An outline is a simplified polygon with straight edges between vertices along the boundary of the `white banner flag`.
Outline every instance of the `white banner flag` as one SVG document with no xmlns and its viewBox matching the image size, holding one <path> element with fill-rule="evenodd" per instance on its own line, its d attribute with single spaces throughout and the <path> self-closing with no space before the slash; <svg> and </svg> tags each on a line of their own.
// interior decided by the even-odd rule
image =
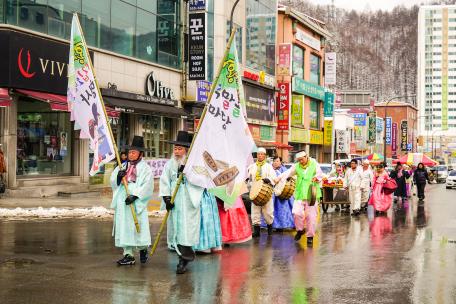
<svg viewBox="0 0 456 304">
<path fill-rule="evenodd" d="M 81 31 L 77 15 L 75 14 L 72 21 L 69 61 L 68 70 L 68 84 L 67 97 L 69 108 L 71 112 L 71 120 L 75 122 L 75 130 L 81 130 L 80 138 L 89 139 L 91 148 L 94 152 L 93 162 L 90 171 L 90 175 L 96 174 L 99 170 L 101 165 L 111 161 L 116 157 L 113 142 L 108 127 L 108 123 L 102 102 L 89 59 L 89 55 L 87 47 Z"/>
<path fill-rule="evenodd" d="M 239 67 L 235 44 L 232 43 L 229 54 L 225 59 L 216 88 L 209 103 L 207 110 L 187 161 L 184 172 L 188 180 L 192 183 L 210 190 L 215 195 L 220 198 L 229 206 L 233 205 L 237 197 L 246 191 L 245 182 L 247 168 L 253 161 L 251 154 L 256 147 L 244 116 L 242 103 L 239 98 L 238 92 L 243 90 L 239 86 Z"/>
</svg>

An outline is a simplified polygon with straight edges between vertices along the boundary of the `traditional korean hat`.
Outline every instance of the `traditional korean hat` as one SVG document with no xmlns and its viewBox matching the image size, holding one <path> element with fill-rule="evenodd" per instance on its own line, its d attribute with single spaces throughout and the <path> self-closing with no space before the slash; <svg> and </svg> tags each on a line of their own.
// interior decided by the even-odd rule
<svg viewBox="0 0 456 304">
<path fill-rule="evenodd" d="M 364 165 L 369 165 L 370 163 L 371 162 L 367 159 L 364 159 L 362 163 Z"/>
<path fill-rule="evenodd" d="M 307 156 L 307 153 L 304 151 L 300 151 L 302 152 L 298 152 L 296 155 L 296 160 L 300 160 L 299 159 Z"/>
<path fill-rule="evenodd" d="M 132 142 L 133 143 L 129 146 L 127 146 L 127 149 L 130 150 L 136 150 L 142 152 L 144 152 L 145 151 L 144 140 L 142 136 L 134 136 Z"/>
<path fill-rule="evenodd" d="M 266 149 L 262 147 L 258 148 L 257 154 L 258 153 L 262 153 L 266 154 Z"/>
<path fill-rule="evenodd" d="M 177 137 L 175 141 L 166 141 L 177 146 L 188 147 L 186 148 L 190 147 L 192 140 L 192 135 L 190 134 L 186 131 L 178 131 Z"/>
</svg>

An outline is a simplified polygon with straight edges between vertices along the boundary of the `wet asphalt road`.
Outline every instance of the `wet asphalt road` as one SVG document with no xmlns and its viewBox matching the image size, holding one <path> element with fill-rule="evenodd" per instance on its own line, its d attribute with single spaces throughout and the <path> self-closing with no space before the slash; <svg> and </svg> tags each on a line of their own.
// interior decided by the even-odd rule
<svg viewBox="0 0 456 304">
<path fill-rule="evenodd" d="M 114 264 L 121 252 L 113 246 L 111 236 L 112 222 L 92 220 L 30 221 L 0 221 L 0 303 L 214 303 L 456 303 L 456 190 L 447 190 L 441 185 L 433 185 L 428 188 L 426 203 L 419 205 L 415 200 L 389 211 L 388 217 L 378 217 L 370 221 L 365 214 L 358 220 L 331 211 L 321 216 L 321 227 L 315 239 L 313 248 L 307 248 L 305 237 L 298 245 L 294 242 L 292 233 L 275 234 L 268 238 L 265 234 L 258 240 L 224 249 L 221 253 L 200 256 L 190 265 L 188 274 L 178 276 L 174 273 L 177 260 L 175 254 L 167 251 L 164 237 L 155 256 L 144 266 L 118 267 Z M 159 223 L 155 220 L 152 225 L 152 233 L 157 232 Z"/>
</svg>

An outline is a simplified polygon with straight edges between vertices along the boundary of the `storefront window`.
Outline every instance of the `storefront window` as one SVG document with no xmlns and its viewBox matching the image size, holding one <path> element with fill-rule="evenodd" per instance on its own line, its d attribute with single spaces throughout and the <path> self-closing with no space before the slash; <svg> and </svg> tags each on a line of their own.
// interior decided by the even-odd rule
<svg viewBox="0 0 456 304">
<path fill-rule="evenodd" d="M 155 116 L 149 116 L 143 115 L 141 119 L 143 131 L 143 135 L 146 149 L 145 156 L 147 158 L 169 158 L 171 155 L 171 145 L 165 141 L 171 140 L 172 119 L 168 118 Z"/>
<path fill-rule="evenodd" d="M 133 44 L 135 28 L 135 24 L 131 21 L 136 19 L 136 11 L 135 7 L 122 1 L 118 0 L 112 0 L 111 19 L 111 47 L 113 51 L 124 55 L 133 56 Z"/>
<path fill-rule="evenodd" d="M 293 75 L 300 78 L 304 79 L 304 49 L 296 45 L 293 45 L 293 54 L 292 63 Z"/>
<path fill-rule="evenodd" d="M 320 102 L 314 99 L 311 99 L 310 106 L 310 128 L 313 129 L 320 129 Z"/>
<path fill-rule="evenodd" d="M 310 77 L 309 81 L 315 84 L 320 84 L 320 57 L 317 56 L 313 54 L 311 54 L 310 57 Z"/>
<path fill-rule="evenodd" d="M 24 101 L 20 100 L 18 105 L 17 128 L 17 168 L 16 172 L 18 176 L 57 175 L 70 175 L 72 172 L 72 128 L 69 113 L 65 112 L 52 111 L 48 103 L 37 101 Z"/>
</svg>

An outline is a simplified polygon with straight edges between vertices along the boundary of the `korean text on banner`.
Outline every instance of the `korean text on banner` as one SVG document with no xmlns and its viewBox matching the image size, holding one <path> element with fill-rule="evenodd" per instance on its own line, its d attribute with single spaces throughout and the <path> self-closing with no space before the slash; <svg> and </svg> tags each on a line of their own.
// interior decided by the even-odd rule
<svg viewBox="0 0 456 304">
<path fill-rule="evenodd" d="M 391 139 L 392 127 L 392 118 L 390 117 L 386 117 L 386 130 L 385 137 L 386 143 L 387 145 L 391 145 L 392 141 Z"/>
<path fill-rule="evenodd" d="M 255 147 L 255 144 L 244 116 L 238 94 L 239 78 L 239 68 L 235 43 L 233 43 L 227 56 L 224 60 L 223 66 L 218 81 L 215 85 L 215 90 L 209 102 L 206 115 L 201 122 L 199 132 L 194 140 L 192 149 L 187 161 L 184 172 L 186 177 L 191 183 L 210 190 L 215 195 L 224 201 L 226 205 L 232 206 L 239 195 L 246 192 L 245 182 L 246 169 L 253 161 L 251 154 Z"/>
<path fill-rule="evenodd" d="M 330 92 L 325 92 L 324 111 L 324 117 L 332 117 L 333 115 L 334 107 L 334 103 L 335 97 L 334 93 Z"/>
<path fill-rule="evenodd" d="M 279 82 L 278 85 L 279 89 L 277 107 L 278 118 L 277 121 L 277 130 L 289 130 L 290 124 L 290 83 Z"/>
<path fill-rule="evenodd" d="M 376 143 L 376 120 L 377 122 L 376 115 L 376 111 L 375 113 L 374 111 L 369 113 L 368 128 L 368 143 L 371 144 L 371 145 Z"/>
<path fill-rule="evenodd" d="M 337 72 L 336 71 L 336 53 L 334 52 L 329 52 L 325 54 L 325 85 L 336 85 L 336 76 Z"/>
<path fill-rule="evenodd" d="M 94 153 L 93 161 L 90 170 L 89 174 L 93 175 L 97 173 L 102 165 L 109 162 L 115 158 L 115 148 L 108 127 L 108 121 L 102 104 L 103 100 L 99 94 L 99 90 L 89 61 L 89 56 L 83 35 L 80 29 L 79 22 L 76 15 L 73 16 L 71 33 L 69 63 L 68 68 L 68 85 L 67 96 L 68 104 L 71 114 L 71 120 L 75 122 L 75 129 L 80 131 L 80 138 L 89 139 L 90 143 L 90 147 Z"/>
</svg>

